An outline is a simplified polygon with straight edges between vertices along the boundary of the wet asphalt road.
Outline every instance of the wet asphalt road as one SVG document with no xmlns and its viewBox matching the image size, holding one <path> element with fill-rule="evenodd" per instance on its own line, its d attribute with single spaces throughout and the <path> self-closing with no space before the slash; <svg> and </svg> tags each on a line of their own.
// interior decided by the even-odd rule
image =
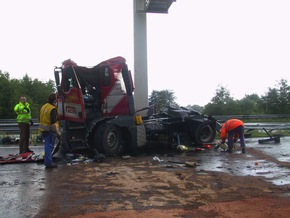
<svg viewBox="0 0 290 218">
<path fill-rule="evenodd" d="M 258 156 L 254 156 L 250 154 L 246 154 L 241 154 L 239 143 L 237 143 L 237 149 L 232 154 L 228 154 L 219 150 L 217 155 L 208 154 L 204 153 L 202 155 L 198 154 L 201 157 L 197 157 L 201 162 L 199 170 L 227 172 L 234 175 L 241 176 L 262 176 L 265 180 L 274 184 L 275 185 L 285 185 L 290 184 L 290 169 L 286 167 L 281 167 L 279 162 L 283 162 L 290 163 L 290 137 L 282 137 L 280 143 L 271 142 L 263 144 L 258 143 L 259 138 L 252 138 L 246 139 L 246 145 L 248 149 L 252 148 L 264 155 Z M 243 159 L 243 155 L 247 156 Z M 267 160 L 264 156 L 268 156 Z"/>
<path fill-rule="evenodd" d="M 31 217 L 39 211 L 39 205 L 41 205 L 44 199 L 42 197 L 45 189 L 46 183 L 45 184 L 47 173 L 44 169 L 43 163 L 41 162 L 39 163 L 26 163 L 4 164 L 0 164 L 0 181 L 1 197 L 0 208 L 1 214 L 0 216 L 10 218 Z M 17 154 L 19 150 L 17 145 L 0 145 L 0 156 L 5 156 L 9 154 Z M 43 152 L 43 146 L 37 145 L 39 146 L 30 146 L 30 149 L 34 151 L 37 155 Z"/>
<path fill-rule="evenodd" d="M 0 164 L 0 187 L 1 191 L 0 208 L 1 213 L 0 217 L 10 218 L 27 217 L 34 217 L 45 203 L 47 194 L 46 191 L 49 184 L 50 171 L 45 169 L 43 163 L 28 163 L 6 164 Z M 271 161 L 252 156 L 248 154 L 241 154 L 239 146 L 236 151 L 232 154 L 225 153 L 220 150 L 208 149 L 202 151 L 191 153 L 198 162 L 197 172 L 200 173 L 204 171 L 216 171 L 225 172 L 236 175 L 251 176 L 260 176 L 267 181 L 271 182 L 276 185 L 281 185 L 290 184 L 290 169 L 286 167 L 280 168 L 275 161 Z M 279 144 L 275 143 L 259 144 L 257 138 L 246 139 L 246 145 L 249 149 L 254 148 L 258 151 L 278 161 L 285 162 L 290 162 L 290 137 L 283 137 Z M 16 154 L 18 151 L 18 145 L 0 145 L 0 156 L 4 156 L 10 154 Z M 29 147 L 37 154 L 43 153 L 43 145 L 39 145 Z M 60 170 L 65 163 L 58 158 L 59 166 L 57 170 Z M 244 159 L 242 155 L 247 155 Z M 182 153 L 179 157 L 182 158 Z"/>
</svg>

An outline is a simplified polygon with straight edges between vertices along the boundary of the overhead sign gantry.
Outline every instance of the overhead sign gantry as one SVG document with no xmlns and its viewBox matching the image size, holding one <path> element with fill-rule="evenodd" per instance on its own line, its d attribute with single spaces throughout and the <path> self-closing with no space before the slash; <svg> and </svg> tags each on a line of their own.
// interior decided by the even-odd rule
<svg viewBox="0 0 290 218">
<path fill-rule="evenodd" d="M 147 13 L 168 13 L 168 10 L 173 2 L 175 2 L 175 0 L 145 0 L 144 11 Z"/>
</svg>

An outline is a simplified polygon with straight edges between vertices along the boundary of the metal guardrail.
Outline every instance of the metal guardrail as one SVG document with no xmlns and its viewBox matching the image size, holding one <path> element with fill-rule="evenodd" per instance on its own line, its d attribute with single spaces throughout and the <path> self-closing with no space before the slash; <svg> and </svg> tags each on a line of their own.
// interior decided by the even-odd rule
<svg viewBox="0 0 290 218">
<path fill-rule="evenodd" d="M 290 120 L 290 114 L 264 114 L 260 115 L 216 115 L 212 116 L 212 117 L 221 122 L 223 122 L 229 119 L 230 119 L 234 118 L 243 120 L 252 119 L 267 119 L 284 118 L 289 118 Z"/>
<path fill-rule="evenodd" d="M 221 124 L 225 122 L 226 120 L 233 119 L 247 120 L 252 119 L 269 119 L 286 118 L 290 119 L 290 114 L 263 114 L 261 115 L 219 115 L 213 116 L 214 120 L 215 118 L 220 125 L 219 127 L 220 129 L 221 125 Z M 281 124 L 277 123 L 266 123 L 262 122 L 262 124 L 256 123 L 245 123 L 245 129 L 250 130 L 255 130 L 253 129 L 259 130 L 263 130 L 264 128 L 270 130 L 278 130 L 278 129 L 282 130 L 289 129 L 290 127 L 290 123 L 285 123 Z"/>
<path fill-rule="evenodd" d="M 19 130 L 17 121 L 15 120 L 17 119 L 0 119 L 0 133 L 3 134 L 19 134 Z M 38 131 L 39 127 L 39 120 L 37 119 L 32 119 L 33 123 L 30 127 L 31 132 L 35 132 Z"/>
<path fill-rule="evenodd" d="M 16 119 L 0 119 L 0 125 L 4 124 L 8 124 L 15 123 L 13 124 L 17 123 Z M 34 118 L 34 119 L 31 120 L 35 123 L 39 123 L 39 120 Z"/>
<path fill-rule="evenodd" d="M 256 130 L 262 130 L 266 129 L 270 131 L 275 130 L 290 130 L 290 123 L 261 123 L 263 124 L 255 123 L 257 124 L 253 123 L 245 123 L 245 129 L 249 130 L 247 131 Z"/>
<path fill-rule="evenodd" d="M 243 120 L 248 119 L 262 119 L 281 118 L 289 118 L 290 120 L 290 114 L 264 114 L 262 115 L 219 115 L 213 116 L 219 123 L 223 123 L 225 121 L 229 119 L 235 118 Z M 18 125 L 16 119 L 0 119 L 0 133 L 18 134 L 19 132 Z M 37 119 L 32 119 L 34 124 L 30 126 L 31 132 L 38 131 L 39 127 L 39 120 Z M 262 126 L 252 125 L 249 126 L 249 128 L 262 128 Z M 288 126 L 285 127 L 288 128 Z"/>
</svg>

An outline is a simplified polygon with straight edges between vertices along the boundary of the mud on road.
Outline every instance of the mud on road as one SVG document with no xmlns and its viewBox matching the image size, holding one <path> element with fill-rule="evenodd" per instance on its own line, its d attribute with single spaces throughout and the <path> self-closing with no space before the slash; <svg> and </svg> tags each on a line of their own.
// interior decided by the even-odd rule
<svg viewBox="0 0 290 218">
<path fill-rule="evenodd" d="M 1 199 L 1 210 L 12 217 L 139 217 L 252 217 L 289 217 L 290 209 L 290 187 L 287 178 L 289 177 L 290 163 L 285 161 L 280 161 L 257 148 L 249 146 L 247 150 L 247 155 L 241 154 L 239 148 L 233 154 L 229 154 L 211 149 L 206 149 L 202 151 L 192 151 L 177 153 L 164 148 L 141 154 L 135 157 L 113 157 L 106 159 L 103 163 L 91 162 L 87 163 L 83 162 L 73 165 L 69 165 L 61 159 L 57 158 L 59 167 L 55 169 L 45 170 L 42 165 L 29 164 L 22 176 L 26 178 L 12 181 L 4 180 L 0 185 L 2 192 L 7 191 L 11 193 L 10 199 Z M 176 163 L 171 161 L 197 163 L 194 167 Z M 15 191 L 19 186 L 26 187 L 26 191 L 19 192 Z M 276 173 L 276 168 L 284 172 L 285 178 Z M 13 201 L 13 197 L 24 198 L 20 201 Z M 280 185 L 273 183 L 280 178 Z M 8 206 L 16 211 L 8 210 Z M 10 205 L 4 204 L 8 200 Z M 158 157 L 161 162 L 153 157 Z"/>
</svg>

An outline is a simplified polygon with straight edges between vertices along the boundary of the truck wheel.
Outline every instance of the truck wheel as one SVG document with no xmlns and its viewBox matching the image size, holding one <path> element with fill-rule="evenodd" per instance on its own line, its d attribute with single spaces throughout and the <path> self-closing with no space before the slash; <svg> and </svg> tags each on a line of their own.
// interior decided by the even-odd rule
<svg viewBox="0 0 290 218">
<path fill-rule="evenodd" d="M 200 123 L 196 128 L 192 128 L 191 131 L 191 136 L 192 142 L 193 140 L 195 144 L 210 143 L 215 139 L 216 134 L 216 130 L 209 125 L 208 124 L 204 124 Z"/>
<path fill-rule="evenodd" d="M 104 153 L 108 155 L 119 154 L 120 154 L 122 150 L 121 141 L 121 134 L 119 129 L 116 125 L 108 124 L 104 123 L 98 127 L 95 135 L 95 139 L 94 143 L 97 150 Z"/>
</svg>

